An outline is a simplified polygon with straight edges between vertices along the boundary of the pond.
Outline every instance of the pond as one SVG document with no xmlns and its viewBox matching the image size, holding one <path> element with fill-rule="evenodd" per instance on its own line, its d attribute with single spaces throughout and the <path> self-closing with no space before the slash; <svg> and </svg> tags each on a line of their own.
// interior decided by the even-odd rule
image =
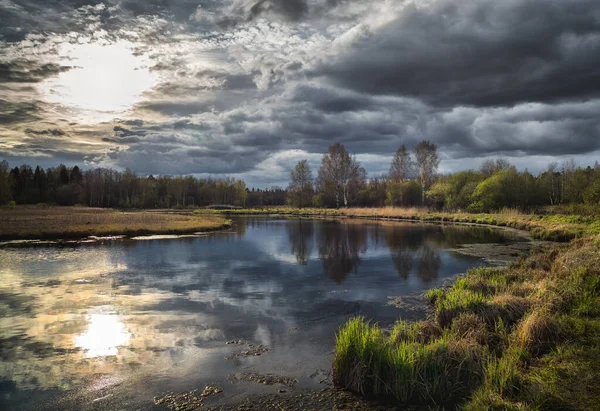
<svg viewBox="0 0 600 411">
<path fill-rule="evenodd" d="M 154 407 L 153 398 L 168 392 L 183 392 L 215 383 L 224 391 L 206 399 L 205 404 L 233 403 L 254 394 L 327 387 L 331 382 L 330 370 L 336 331 L 350 316 L 362 315 L 387 327 L 399 318 L 424 318 L 427 308 L 421 296 L 426 289 L 441 286 L 470 267 L 489 264 L 474 251 L 473 244 L 488 244 L 487 250 L 509 250 L 497 253 L 515 257 L 515 244 L 526 247 L 531 243 L 522 233 L 485 227 L 348 220 L 281 219 L 270 217 L 235 218 L 232 232 L 174 239 L 110 240 L 64 246 L 0 247 L 0 409 L 144 409 Z M 278 376 L 274 385 L 257 383 L 269 374 Z"/>
</svg>

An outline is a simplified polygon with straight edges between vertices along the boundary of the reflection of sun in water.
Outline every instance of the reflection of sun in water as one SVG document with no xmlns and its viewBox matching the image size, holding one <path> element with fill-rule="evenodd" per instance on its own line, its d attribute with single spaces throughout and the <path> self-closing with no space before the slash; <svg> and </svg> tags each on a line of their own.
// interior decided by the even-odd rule
<svg viewBox="0 0 600 411">
<path fill-rule="evenodd" d="M 119 346 L 128 345 L 131 335 L 123 323 L 118 315 L 102 313 L 103 314 L 91 314 L 87 316 L 88 323 L 88 327 L 86 332 L 76 337 L 75 341 L 75 345 L 85 351 L 85 355 L 89 358 L 93 357 L 110 356 L 116 355 Z"/>
<path fill-rule="evenodd" d="M 64 44 L 60 49 L 59 54 L 68 60 L 67 64 L 73 68 L 43 82 L 41 88 L 47 100 L 80 112 L 82 120 L 95 121 L 105 121 L 129 109 L 140 100 L 143 93 L 150 90 L 156 83 L 158 77 L 148 69 L 145 57 L 133 54 L 133 44 L 125 41 L 112 44 L 104 45 L 91 43 L 87 44 Z"/>
</svg>

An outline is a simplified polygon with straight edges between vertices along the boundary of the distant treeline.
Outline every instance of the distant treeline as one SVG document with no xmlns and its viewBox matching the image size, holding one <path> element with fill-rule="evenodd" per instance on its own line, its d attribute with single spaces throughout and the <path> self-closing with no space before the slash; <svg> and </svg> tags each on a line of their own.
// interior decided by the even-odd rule
<svg viewBox="0 0 600 411">
<path fill-rule="evenodd" d="M 10 169 L 7 162 L 3 160 L 0 164 L 0 205 L 12 202 L 19 204 L 30 204 L 85 205 L 93 207 L 152 208 L 195 207 L 216 204 L 231 204 L 241 206 L 261 206 L 285 204 L 286 191 L 279 187 L 263 190 L 257 189 L 247 190 L 244 181 L 231 178 L 220 179 L 206 178 L 195 178 L 191 176 L 138 176 L 128 169 L 123 172 L 102 168 L 98 168 L 82 171 L 78 166 L 70 167 L 61 164 L 57 167 L 45 169 L 38 166 L 34 169 L 27 164 Z"/>
<path fill-rule="evenodd" d="M 411 153 L 404 145 L 400 147 L 393 158 L 387 175 L 377 176 L 367 179 L 366 173 L 354 156 L 350 155 L 341 143 L 333 144 L 323 158 L 315 180 L 307 160 L 300 161 L 291 173 L 288 191 L 288 203 L 300 207 L 308 206 L 327 207 L 352 206 L 375 207 L 386 206 L 426 206 L 437 209 L 485 212 L 509 208 L 532 210 L 548 205 L 585 204 L 595 207 L 600 206 L 600 166 L 596 160 L 594 166 L 578 167 L 573 160 L 549 164 L 545 171 L 535 175 L 526 170 L 519 171 L 505 159 L 486 160 L 478 170 L 462 171 L 447 175 L 438 175 L 439 158 L 436 145 L 428 141 L 421 141 Z"/>
<path fill-rule="evenodd" d="M 324 155 L 315 179 L 307 159 L 300 161 L 291 173 L 288 188 L 248 189 L 243 180 L 228 178 L 220 179 L 185 176 L 138 176 L 128 169 L 122 172 L 101 168 L 82 170 L 78 167 L 60 166 L 46 169 L 24 165 L 11 169 L 6 161 L 0 162 L 0 203 L 33 204 L 84 205 L 98 207 L 170 208 L 175 207 L 198 207 L 216 204 L 228 204 L 246 207 L 277 206 L 287 204 L 299 207 L 331 207 L 354 206 L 370 207 L 395 206 L 425 206 L 440 209 L 482 212 L 499 210 L 506 207 L 529 210 L 548 205 L 577 204 L 600 205 L 600 167 L 597 161 L 594 166 L 580 167 L 571 160 L 549 164 L 546 170 L 536 175 L 526 171 L 519 171 L 505 159 L 486 160 L 478 170 L 469 170 L 446 175 L 438 175 L 439 159 L 436 144 L 423 140 L 411 153 L 404 145 L 399 148 L 392 159 L 388 174 L 367 178 L 367 173 L 354 156 L 340 143 L 333 144 Z"/>
</svg>

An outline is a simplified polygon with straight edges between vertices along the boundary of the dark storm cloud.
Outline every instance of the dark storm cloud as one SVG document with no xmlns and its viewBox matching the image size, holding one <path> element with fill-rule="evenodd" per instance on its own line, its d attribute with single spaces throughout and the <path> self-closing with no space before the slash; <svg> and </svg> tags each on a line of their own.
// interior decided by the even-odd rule
<svg viewBox="0 0 600 411">
<path fill-rule="evenodd" d="M 318 88 L 306 86 L 296 88 L 292 101 L 299 102 L 306 102 L 311 104 L 318 110 L 327 113 L 339 113 L 349 111 L 354 111 L 369 110 L 374 108 L 373 102 L 371 96 L 328 88 Z"/>
<path fill-rule="evenodd" d="M 506 155 L 512 156 L 543 155 L 578 155 L 600 150 L 600 120 L 596 113 L 600 108 L 600 101 L 579 103 L 566 103 L 557 105 L 537 104 L 522 105 L 506 109 L 502 108 L 487 109 L 457 108 L 432 115 L 424 125 L 423 134 L 438 143 L 443 151 L 450 152 L 455 157 Z"/>
<path fill-rule="evenodd" d="M 442 0 L 425 5 L 408 5 L 396 18 L 373 31 L 365 29 L 348 50 L 344 50 L 317 70 L 339 85 L 368 93 L 413 96 L 436 105 L 467 104 L 477 106 L 512 105 L 519 102 L 542 101 L 547 102 L 600 96 L 600 2 L 593 0 L 565 1 L 561 0 L 481 1 L 468 1 Z"/>
</svg>

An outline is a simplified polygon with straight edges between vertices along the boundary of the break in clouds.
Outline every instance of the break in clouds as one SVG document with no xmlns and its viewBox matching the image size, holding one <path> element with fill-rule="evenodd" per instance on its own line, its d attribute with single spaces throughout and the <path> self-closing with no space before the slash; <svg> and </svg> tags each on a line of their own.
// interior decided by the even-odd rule
<svg viewBox="0 0 600 411">
<path fill-rule="evenodd" d="M 425 138 L 437 143 L 442 156 L 441 171 L 476 168 L 487 157 L 505 156 L 519 167 L 539 172 L 548 162 L 572 157 L 582 165 L 592 164 L 600 152 L 600 4 L 595 0 L 433 0 L 429 1 L 285 0 L 1 0 L 0 9 L 0 157 L 15 166 L 24 162 L 47 166 L 62 163 L 98 167 L 129 168 L 139 173 L 225 175 L 244 178 L 249 185 L 285 184 L 290 169 L 304 157 L 317 167 L 328 146 L 338 140 L 355 154 L 371 175 L 386 172 L 393 152 L 402 144 L 412 147 Z"/>
</svg>

